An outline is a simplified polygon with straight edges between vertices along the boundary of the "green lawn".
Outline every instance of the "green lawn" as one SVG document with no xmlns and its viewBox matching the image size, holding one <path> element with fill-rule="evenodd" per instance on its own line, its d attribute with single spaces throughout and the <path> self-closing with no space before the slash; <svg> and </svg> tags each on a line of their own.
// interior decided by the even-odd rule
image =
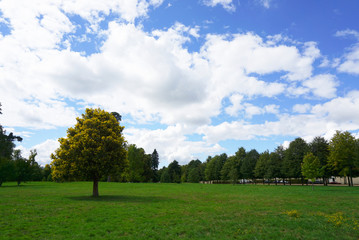
<svg viewBox="0 0 359 240">
<path fill-rule="evenodd" d="M 100 198 L 96 199 L 88 196 L 92 193 L 92 182 L 59 183 L 33 182 L 17 187 L 15 183 L 4 183 L 0 190 L 0 239 L 327 239 L 359 239 L 359 187 L 328 187 L 316 186 L 314 191 L 308 186 L 205 185 L 201 184 L 149 184 L 99 183 Z"/>
</svg>

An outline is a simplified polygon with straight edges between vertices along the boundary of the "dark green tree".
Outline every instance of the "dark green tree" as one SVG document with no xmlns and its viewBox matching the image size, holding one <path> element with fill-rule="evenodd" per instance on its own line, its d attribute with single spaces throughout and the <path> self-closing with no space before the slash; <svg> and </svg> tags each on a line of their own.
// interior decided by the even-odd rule
<svg viewBox="0 0 359 240">
<path fill-rule="evenodd" d="M 255 166 L 254 171 L 254 176 L 257 178 L 261 178 L 263 181 L 263 185 L 264 183 L 264 179 L 267 178 L 271 178 L 271 176 L 268 176 L 267 172 L 269 165 L 269 155 L 270 157 L 269 151 L 264 151 L 266 152 L 261 153 Z"/>
<path fill-rule="evenodd" d="M 171 182 L 171 178 L 169 173 L 168 168 L 165 167 L 163 168 L 159 171 L 160 177 L 161 175 L 160 180 L 160 182 L 163 183 L 169 183 Z"/>
<path fill-rule="evenodd" d="M 180 183 L 181 181 L 181 168 L 179 164 L 175 159 L 174 161 L 169 164 L 168 167 L 168 173 L 170 177 L 170 182 L 175 183 Z"/>
<path fill-rule="evenodd" d="M 18 186 L 23 182 L 29 181 L 31 179 L 31 175 L 32 173 L 31 168 L 30 161 L 29 161 L 21 156 L 21 151 L 19 150 L 15 150 L 13 154 L 14 168 L 14 179 L 17 183 Z"/>
<path fill-rule="evenodd" d="M 305 155 L 309 152 L 309 148 L 306 142 L 301 138 L 296 138 L 295 140 L 291 142 L 288 148 L 285 152 L 284 157 L 284 161 L 283 163 L 287 177 L 292 178 L 301 178 L 302 180 L 302 185 L 304 179 L 301 173 L 301 164 Z"/>
<path fill-rule="evenodd" d="M 259 159 L 259 153 L 254 149 L 253 149 L 247 153 L 243 160 L 240 171 L 243 179 L 253 179 L 255 178 L 254 174 L 254 170 L 258 159 Z"/>
<path fill-rule="evenodd" d="M 46 181 L 52 181 L 51 172 L 51 168 L 49 164 L 46 164 L 43 170 L 43 180 Z"/>
<path fill-rule="evenodd" d="M 228 157 L 228 158 L 224 164 L 221 171 L 221 176 L 222 180 L 231 180 L 233 184 L 236 184 L 238 180 L 240 177 L 240 159 L 235 155 Z"/>
<path fill-rule="evenodd" d="M 322 137 L 315 137 L 309 145 L 309 149 L 311 153 L 319 159 L 321 171 L 322 171 L 323 183 L 325 185 L 327 185 L 328 179 L 332 174 L 333 172 L 328 166 L 329 148 L 329 144 L 327 140 L 326 140 Z"/>
<path fill-rule="evenodd" d="M 279 178 L 283 178 L 283 182 L 285 185 L 285 180 L 281 170 L 282 169 L 283 159 L 280 154 L 277 153 L 277 152 L 273 152 L 269 154 L 269 159 L 268 164 L 267 171 L 265 175 L 268 178 L 274 178 L 275 180 L 276 185 L 278 181 L 277 179 Z"/>
<path fill-rule="evenodd" d="M 347 131 L 343 132 L 337 131 L 331 140 L 329 144 L 329 151 L 330 151 L 328 159 L 328 166 L 335 170 L 339 172 L 340 176 L 348 177 L 348 185 L 353 187 L 353 182 L 352 178 L 354 174 L 354 169 L 356 165 L 356 158 L 355 154 L 356 146 L 356 141 L 354 137 L 351 133 Z"/>
<path fill-rule="evenodd" d="M 2 183 L 13 179 L 10 179 L 13 177 L 14 173 L 14 161 L 10 160 L 9 158 L 1 157 L 0 158 L 0 188 L 2 185 Z"/>
<path fill-rule="evenodd" d="M 153 153 L 151 155 L 151 168 L 153 172 L 153 180 L 154 182 L 158 182 L 159 180 L 158 171 L 159 159 L 159 155 L 156 149 L 154 149 Z"/>
<path fill-rule="evenodd" d="M 201 179 L 200 169 L 198 168 L 192 168 L 189 170 L 188 177 L 187 181 L 193 183 L 198 183 Z"/>
<path fill-rule="evenodd" d="M 209 160 L 206 166 L 205 173 L 207 181 L 208 180 L 220 180 L 221 178 L 221 171 L 223 166 L 227 159 L 227 155 L 224 153 L 220 155 L 216 155 L 215 157 L 211 158 L 209 158 Z"/>
</svg>

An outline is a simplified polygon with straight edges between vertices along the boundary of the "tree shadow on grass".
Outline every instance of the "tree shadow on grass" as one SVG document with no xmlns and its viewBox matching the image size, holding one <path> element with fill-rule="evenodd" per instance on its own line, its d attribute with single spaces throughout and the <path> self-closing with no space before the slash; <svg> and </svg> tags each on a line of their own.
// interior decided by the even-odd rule
<svg viewBox="0 0 359 240">
<path fill-rule="evenodd" d="M 107 202 L 127 202 L 146 203 L 154 203 L 159 202 L 170 201 L 171 199 L 170 198 L 160 197 L 143 196 L 123 195 L 100 195 L 99 197 L 85 196 L 80 196 L 68 197 L 68 199 L 79 201 L 86 201 Z"/>
</svg>

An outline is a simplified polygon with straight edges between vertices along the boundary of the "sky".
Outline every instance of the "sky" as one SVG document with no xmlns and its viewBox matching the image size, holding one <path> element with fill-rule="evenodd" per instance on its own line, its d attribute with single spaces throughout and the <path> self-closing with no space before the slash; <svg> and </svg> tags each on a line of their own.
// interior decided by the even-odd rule
<svg viewBox="0 0 359 240">
<path fill-rule="evenodd" d="M 359 137 L 359 1 L 316 0 L 115 0 L 0 0 L 0 99 L 3 113 L 0 117 L 0 123 L 7 130 L 23 137 L 23 141 L 16 145 L 26 157 L 32 148 L 38 151 L 37 161 L 43 166 L 51 162 L 50 155 L 59 145 L 57 138 L 66 137 L 66 130 L 76 124 L 76 120 L 88 106 L 122 114 L 121 125 L 125 126 L 124 134 L 128 143 L 144 148 L 147 153 L 152 153 L 155 148 L 160 155 L 160 168 L 175 160 L 184 165 L 193 159 L 206 160 L 207 156 L 225 153 L 232 156 L 240 146 L 248 150 L 255 149 L 259 152 L 272 151 L 279 145 L 288 146 L 289 142 L 300 136 L 309 143 L 315 136 L 322 136 L 329 140 L 337 130 L 348 131 Z"/>
</svg>

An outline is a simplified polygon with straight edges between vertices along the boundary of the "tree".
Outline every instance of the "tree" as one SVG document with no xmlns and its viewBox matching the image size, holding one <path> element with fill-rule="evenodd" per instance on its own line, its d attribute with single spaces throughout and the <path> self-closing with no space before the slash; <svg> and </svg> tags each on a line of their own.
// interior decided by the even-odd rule
<svg viewBox="0 0 359 240">
<path fill-rule="evenodd" d="M 46 181 L 52 181 L 51 170 L 51 168 L 49 164 L 46 164 L 43 170 L 43 180 Z"/>
<path fill-rule="evenodd" d="M 187 181 L 193 183 L 197 183 L 201 180 L 200 169 L 198 168 L 191 168 L 189 171 Z"/>
<path fill-rule="evenodd" d="M 206 179 L 209 180 L 220 180 L 221 178 L 221 171 L 223 166 L 227 159 L 227 155 L 224 153 L 220 155 L 216 155 L 215 157 L 211 158 L 209 157 L 207 161 L 208 161 L 205 171 Z"/>
<path fill-rule="evenodd" d="M 179 164 L 175 159 L 174 161 L 169 164 L 168 167 L 168 173 L 170 177 L 170 182 L 176 183 L 180 183 L 181 181 L 181 168 Z"/>
<path fill-rule="evenodd" d="M 224 180 L 231 180 L 233 184 L 236 184 L 240 176 L 240 159 L 236 158 L 238 157 L 234 155 L 229 157 L 228 158 L 224 164 L 221 170 L 221 179 Z"/>
<path fill-rule="evenodd" d="M 312 188 L 314 191 L 314 186 L 313 184 L 316 178 L 320 177 L 322 176 L 321 165 L 318 157 L 313 155 L 313 153 L 310 152 L 306 154 L 301 165 L 301 170 L 302 174 L 306 179 L 310 179 L 312 183 Z"/>
<path fill-rule="evenodd" d="M 257 161 L 259 158 L 259 153 L 254 149 L 251 150 L 251 151 L 247 153 L 243 160 L 243 162 L 240 169 L 243 179 L 254 179 L 254 171 Z"/>
<path fill-rule="evenodd" d="M 261 153 L 257 162 L 254 169 L 254 176 L 258 178 L 262 178 L 263 180 L 263 185 L 264 183 L 264 179 L 266 176 L 268 166 L 269 158 L 269 151 L 264 151 L 266 152 Z"/>
<path fill-rule="evenodd" d="M 17 183 L 18 187 L 21 183 L 21 182 L 25 182 L 31 179 L 31 168 L 30 161 L 27 160 L 21 156 L 21 151 L 19 150 L 15 150 L 13 154 L 14 166 L 14 179 Z"/>
<path fill-rule="evenodd" d="M 340 176 L 348 177 L 348 185 L 353 187 L 353 180 L 352 182 L 353 172 L 356 163 L 355 159 L 356 159 L 355 153 L 356 145 L 356 141 L 354 137 L 350 132 L 346 131 L 344 132 L 336 131 L 335 135 L 334 135 L 329 144 L 329 151 L 330 151 L 328 159 L 328 165 L 335 170 L 339 172 Z"/>
<path fill-rule="evenodd" d="M 159 155 L 156 149 L 154 149 L 153 153 L 151 155 L 151 168 L 153 172 L 153 181 L 156 182 L 159 180 L 158 177 L 158 171 L 159 159 Z"/>
<path fill-rule="evenodd" d="M 141 148 L 137 148 L 136 145 L 132 144 L 128 147 L 128 157 L 129 167 L 128 171 L 129 171 L 128 175 L 128 180 L 131 182 L 143 182 L 144 180 L 144 166 L 145 168 L 144 160 L 145 150 Z"/>
<path fill-rule="evenodd" d="M 79 178 L 93 181 L 93 196 L 98 198 L 98 181 L 104 176 L 108 176 L 115 172 L 123 171 L 127 166 L 127 152 L 125 146 L 126 142 L 122 134 L 124 127 L 119 125 L 119 123 L 113 115 L 101 109 L 94 109 L 88 108 L 82 116 L 76 119 L 77 121 L 76 125 L 67 130 L 67 138 L 59 138 L 60 146 L 51 156 L 52 160 L 51 166 L 53 170 L 52 173 L 54 179 L 74 179 Z"/>
<path fill-rule="evenodd" d="M 312 152 L 314 156 L 318 157 L 321 167 L 322 171 L 323 183 L 325 185 L 327 185 L 327 178 L 330 177 L 332 172 L 328 166 L 329 148 L 329 144 L 327 140 L 326 140 L 322 137 L 315 137 L 309 145 L 309 149 L 311 153 Z"/>
<path fill-rule="evenodd" d="M 276 179 L 275 183 L 277 184 L 277 178 L 284 178 L 284 176 L 282 173 L 281 168 L 282 170 L 283 159 L 279 153 L 277 152 L 273 152 L 269 154 L 269 158 L 267 170 L 265 176 L 269 178 L 274 178 Z M 285 184 L 285 179 L 283 179 L 283 184 Z"/>
<path fill-rule="evenodd" d="M 289 146 L 286 150 L 284 154 L 284 162 L 283 162 L 285 170 L 287 177 L 292 178 L 302 178 L 301 169 L 301 164 L 306 153 L 309 151 L 307 143 L 301 138 L 296 138 L 295 140 L 291 142 Z M 302 182 L 303 185 L 303 180 Z"/>
<path fill-rule="evenodd" d="M 161 174 L 160 181 L 162 183 L 169 183 L 171 182 L 171 178 L 169 173 L 168 168 L 165 168 L 165 167 L 161 169 L 159 173 Z"/>
<path fill-rule="evenodd" d="M 4 157 L 0 157 L 0 187 L 1 187 L 3 182 L 10 180 L 11 180 L 11 176 L 14 175 L 14 166 L 13 161 L 12 161 L 9 159 Z"/>
</svg>

